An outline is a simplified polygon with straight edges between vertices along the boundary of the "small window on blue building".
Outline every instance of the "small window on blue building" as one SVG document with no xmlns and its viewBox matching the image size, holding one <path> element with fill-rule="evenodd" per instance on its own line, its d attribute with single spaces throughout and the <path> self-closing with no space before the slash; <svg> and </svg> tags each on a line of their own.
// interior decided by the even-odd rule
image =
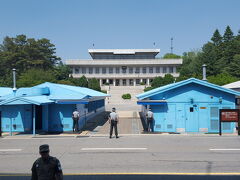
<svg viewBox="0 0 240 180">
<path fill-rule="evenodd" d="M 193 112 L 194 110 L 194 108 L 192 107 L 190 107 L 190 112 Z"/>
</svg>

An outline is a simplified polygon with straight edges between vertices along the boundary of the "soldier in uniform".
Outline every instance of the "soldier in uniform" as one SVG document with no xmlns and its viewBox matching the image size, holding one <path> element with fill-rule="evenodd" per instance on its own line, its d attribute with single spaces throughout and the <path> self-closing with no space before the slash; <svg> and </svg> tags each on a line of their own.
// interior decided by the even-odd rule
<svg viewBox="0 0 240 180">
<path fill-rule="evenodd" d="M 39 158 L 34 162 L 31 171 L 32 169 L 32 180 L 63 180 L 63 175 L 61 166 L 60 161 L 56 158 L 49 155 L 49 146 L 48 144 L 44 144 L 39 147 L 39 152 L 41 156 L 40 158 Z"/>
<path fill-rule="evenodd" d="M 151 128 L 151 132 L 154 132 L 154 126 L 153 122 L 154 124 L 153 120 L 154 122 L 153 111 L 152 113 L 151 108 L 149 108 L 146 114 L 147 122 L 147 130 L 149 133 Z"/>
<path fill-rule="evenodd" d="M 115 133 L 115 137 L 118 138 L 119 138 L 118 134 L 117 125 L 119 122 L 119 118 L 117 112 L 116 114 L 116 109 L 114 108 L 112 108 L 112 111 L 109 116 L 110 131 L 110 135 L 109 138 L 112 138 L 113 128 L 114 126 Z"/>
<path fill-rule="evenodd" d="M 72 114 L 73 124 L 73 132 L 76 131 L 74 132 L 78 132 L 78 122 L 80 117 L 80 113 L 76 110 L 78 109 L 76 107 L 75 110 Z"/>
</svg>

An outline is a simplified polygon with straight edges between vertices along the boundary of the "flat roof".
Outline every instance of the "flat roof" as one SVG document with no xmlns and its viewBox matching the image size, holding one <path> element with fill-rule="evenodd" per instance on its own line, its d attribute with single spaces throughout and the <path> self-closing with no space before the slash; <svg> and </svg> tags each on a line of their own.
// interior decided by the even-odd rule
<svg viewBox="0 0 240 180">
<path fill-rule="evenodd" d="M 99 53 L 105 53 L 120 54 L 128 54 L 143 53 L 151 53 L 158 54 L 160 51 L 160 49 L 88 49 L 88 51 L 90 54 Z"/>
</svg>

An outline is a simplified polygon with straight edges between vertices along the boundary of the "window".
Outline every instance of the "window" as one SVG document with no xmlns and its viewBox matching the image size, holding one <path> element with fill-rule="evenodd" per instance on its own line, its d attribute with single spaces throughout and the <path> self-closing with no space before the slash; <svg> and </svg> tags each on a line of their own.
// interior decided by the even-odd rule
<svg viewBox="0 0 240 180">
<path fill-rule="evenodd" d="M 116 74 L 119 74 L 120 72 L 120 68 L 118 67 L 116 67 Z"/>
<path fill-rule="evenodd" d="M 79 68 L 75 68 L 75 74 L 79 74 Z"/>
<path fill-rule="evenodd" d="M 95 69 L 95 73 L 98 74 L 99 74 L 99 68 L 97 66 Z"/>
<path fill-rule="evenodd" d="M 102 69 L 102 74 L 106 74 L 106 68 L 104 66 Z"/>
<path fill-rule="evenodd" d="M 89 72 L 88 70 L 89 74 L 91 74 L 93 73 L 93 68 L 91 67 L 89 67 Z"/>
<path fill-rule="evenodd" d="M 109 74 L 113 74 L 113 68 L 111 66 L 109 69 Z"/>
<path fill-rule="evenodd" d="M 173 73 L 173 67 L 169 67 L 169 73 Z"/>
<path fill-rule="evenodd" d="M 140 73 L 140 69 L 141 68 L 137 67 L 136 66 L 135 73 Z"/>
<path fill-rule="evenodd" d="M 156 67 L 156 73 L 160 73 L 160 67 Z"/>
<path fill-rule="evenodd" d="M 153 67 L 149 67 L 149 73 L 153 73 Z"/>
<path fill-rule="evenodd" d="M 82 67 L 82 74 L 86 74 L 86 68 L 84 67 Z"/>
<path fill-rule="evenodd" d="M 142 73 L 144 73 L 145 75 L 146 71 L 146 67 L 143 67 L 142 69 Z"/>
<path fill-rule="evenodd" d="M 166 73 L 167 72 L 166 67 L 163 67 L 163 73 Z"/>
<path fill-rule="evenodd" d="M 133 72 L 133 68 L 131 67 L 129 67 L 129 74 L 132 74 Z"/>
<path fill-rule="evenodd" d="M 122 66 L 122 73 L 124 73 L 125 75 L 127 67 L 126 66 Z"/>
</svg>

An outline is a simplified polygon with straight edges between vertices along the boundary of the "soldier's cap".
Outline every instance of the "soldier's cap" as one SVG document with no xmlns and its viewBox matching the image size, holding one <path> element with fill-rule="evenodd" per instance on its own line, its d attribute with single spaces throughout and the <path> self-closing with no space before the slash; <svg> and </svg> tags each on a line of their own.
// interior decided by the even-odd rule
<svg viewBox="0 0 240 180">
<path fill-rule="evenodd" d="M 44 144 L 39 147 L 39 151 L 40 153 L 45 152 L 49 152 L 49 145 L 48 144 Z"/>
</svg>

